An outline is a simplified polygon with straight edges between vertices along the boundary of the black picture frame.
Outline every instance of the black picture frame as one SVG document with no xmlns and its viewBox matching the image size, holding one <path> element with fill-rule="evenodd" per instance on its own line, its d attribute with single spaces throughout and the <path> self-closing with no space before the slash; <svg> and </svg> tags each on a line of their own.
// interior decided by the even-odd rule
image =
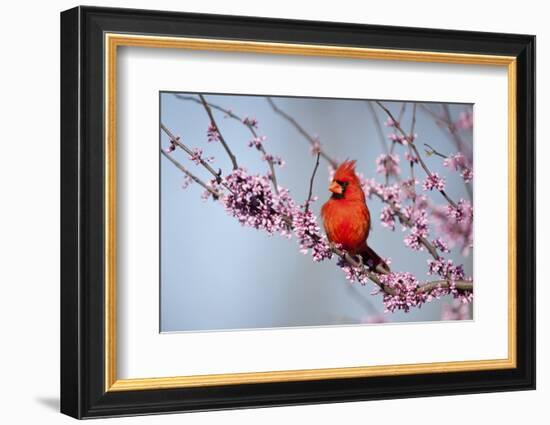
<svg viewBox="0 0 550 425">
<path fill-rule="evenodd" d="M 76 418 L 82 418 L 320 403 L 535 389 L 535 36 L 525 35 L 397 27 L 154 11 L 87 7 L 77 7 L 61 13 L 61 366 L 61 412 Z M 104 134 L 104 32 L 131 33 L 322 45 L 513 56 L 517 58 L 517 248 L 517 294 L 517 367 L 512 369 L 288 382 L 111 392 L 105 392 L 104 294 L 104 147 L 101 142 Z"/>
</svg>

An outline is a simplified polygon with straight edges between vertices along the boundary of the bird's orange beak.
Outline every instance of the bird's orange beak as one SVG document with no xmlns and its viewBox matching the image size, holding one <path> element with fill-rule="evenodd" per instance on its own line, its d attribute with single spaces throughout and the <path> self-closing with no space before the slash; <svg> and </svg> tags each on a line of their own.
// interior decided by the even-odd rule
<svg viewBox="0 0 550 425">
<path fill-rule="evenodd" d="M 341 194 L 343 193 L 343 189 L 340 184 L 339 184 L 335 181 L 334 181 L 330 184 L 329 189 L 329 191 L 336 194 Z"/>
</svg>

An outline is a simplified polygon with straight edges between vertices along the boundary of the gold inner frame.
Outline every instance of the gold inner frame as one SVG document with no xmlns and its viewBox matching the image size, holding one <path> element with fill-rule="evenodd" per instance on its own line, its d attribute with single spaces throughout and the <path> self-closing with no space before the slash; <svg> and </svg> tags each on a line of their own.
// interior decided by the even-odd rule
<svg viewBox="0 0 550 425">
<path fill-rule="evenodd" d="M 505 369 L 516 367 L 516 168 L 516 58 L 512 56 L 501 56 L 350 47 L 189 38 L 168 37 L 106 33 L 105 38 L 105 188 L 105 361 L 105 391 L 121 391 L 257 383 L 398 375 Z M 508 357 L 504 359 L 370 366 L 222 374 L 122 379 L 117 378 L 116 272 L 117 259 L 116 252 L 116 198 L 116 147 L 117 49 L 121 46 L 242 52 L 270 54 L 317 56 L 400 61 L 502 66 L 507 67 L 508 77 L 508 281 Z"/>
</svg>

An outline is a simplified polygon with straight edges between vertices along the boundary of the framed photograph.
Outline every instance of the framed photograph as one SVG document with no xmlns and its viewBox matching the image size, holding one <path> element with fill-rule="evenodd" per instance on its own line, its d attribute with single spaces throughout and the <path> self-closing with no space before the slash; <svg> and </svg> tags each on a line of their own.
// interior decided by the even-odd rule
<svg viewBox="0 0 550 425">
<path fill-rule="evenodd" d="M 61 412 L 79 418 L 535 389 L 535 36 L 87 7 L 78 7 L 61 13 L 61 184 L 62 198 L 61 361 Z"/>
</svg>

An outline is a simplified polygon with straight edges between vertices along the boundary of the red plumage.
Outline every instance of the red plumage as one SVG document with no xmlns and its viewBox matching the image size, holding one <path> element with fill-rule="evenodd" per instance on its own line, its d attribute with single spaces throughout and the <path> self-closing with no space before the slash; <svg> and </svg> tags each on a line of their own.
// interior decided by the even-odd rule
<svg viewBox="0 0 550 425">
<path fill-rule="evenodd" d="M 332 193 L 331 197 L 323 206 L 321 212 L 326 233 L 329 240 L 334 243 L 340 244 L 342 248 L 351 254 L 361 256 L 364 264 L 377 271 L 386 273 L 390 271 L 387 265 L 375 251 L 368 247 L 367 242 L 371 226 L 371 220 L 370 213 L 365 200 L 365 195 L 355 171 L 355 161 L 348 161 L 341 163 L 335 173 L 329 189 Z"/>
</svg>

